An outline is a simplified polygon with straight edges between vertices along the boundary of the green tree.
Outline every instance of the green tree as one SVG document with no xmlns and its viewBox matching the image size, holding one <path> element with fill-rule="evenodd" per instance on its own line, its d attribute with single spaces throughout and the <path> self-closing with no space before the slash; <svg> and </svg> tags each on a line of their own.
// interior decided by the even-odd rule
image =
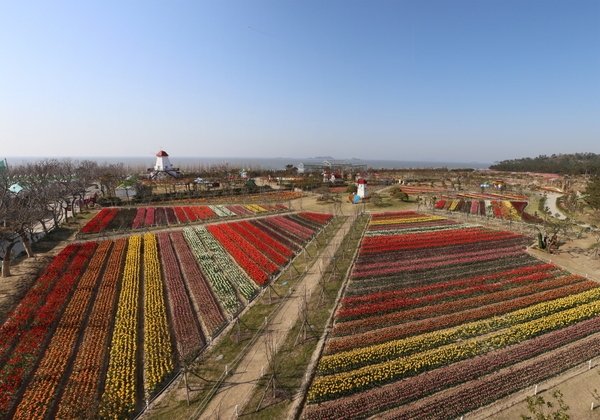
<svg viewBox="0 0 600 420">
<path fill-rule="evenodd" d="M 542 396 L 528 396 L 526 400 L 528 410 L 533 416 L 520 415 L 522 420 L 569 420 L 570 418 L 567 412 L 569 410 L 569 406 L 564 403 L 562 392 L 560 390 L 556 390 L 552 393 L 552 397 L 556 400 L 556 403 L 550 401 L 546 401 Z M 554 407 L 557 403 L 559 407 Z"/>
<path fill-rule="evenodd" d="M 406 202 L 409 201 L 409 196 L 407 193 L 400 191 L 395 193 L 394 193 L 393 197 L 398 200 Z"/>
<path fill-rule="evenodd" d="M 589 206 L 596 210 L 600 210 L 600 178 L 596 178 L 590 181 L 589 181 L 584 192 L 585 197 L 584 199 Z"/>
</svg>

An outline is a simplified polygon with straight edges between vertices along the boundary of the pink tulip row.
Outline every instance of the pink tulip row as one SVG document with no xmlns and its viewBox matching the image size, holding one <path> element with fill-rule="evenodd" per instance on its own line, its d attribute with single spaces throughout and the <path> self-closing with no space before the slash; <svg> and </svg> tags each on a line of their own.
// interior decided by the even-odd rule
<svg viewBox="0 0 600 420">
<path fill-rule="evenodd" d="M 297 236 L 305 240 L 309 239 L 312 235 L 313 231 L 299 224 L 294 222 L 283 216 L 275 216 L 269 220 L 287 230 Z"/>
<path fill-rule="evenodd" d="M 294 252 L 298 251 L 302 246 L 302 241 L 298 238 L 291 234 L 285 229 L 269 220 L 267 217 L 263 219 L 258 219 L 250 221 L 251 224 L 271 237 L 276 241 L 279 242 L 289 249 Z"/>
<path fill-rule="evenodd" d="M 520 390 L 538 383 L 577 365 L 582 364 L 595 357 L 600 351 L 600 338 L 595 335 L 570 346 L 551 353 L 543 355 L 529 362 L 480 378 L 428 399 L 417 407 L 408 405 L 384 414 L 382 418 L 413 420 L 426 419 L 454 419 L 463 414 L 470 412 Z"/>
<path fill-rule="evenodd" d="M 168 297 L 168 301 L 170 309 L 172 315 L 171 320 L 177 343 L 181 357 L 188 357 L 203 346 L 205 343 L 188 294 L 186 289 L 184 280 L 168 233 L 162 232 L 157 235 L 160 248 L 160 254 L 162 269 Z"/>
<path fill-rule="evenodd" d="M 199 311 L 201 320 L 205 324 L 208 335 L 212 335 L 225 324 L 225 319 L 209 286 L 206 279 L 200 270 L 198 264 L 181 231 L 171 233 L 172 242 L 179 261 L 182 273 L 187 282 L 189 291 L 197 309 Z"/>
<path fill-rule="evenodd" d="M 311 420 L 327 419 L 364 418 L 396 407 L 405 405 L 447 388 L 454 387 L 535 357 L 569 343 L 600 331 L 600 317 L 596 317 L 544 335 L 481 356 L 474 359 L 465 360 L 391 384 L 386 385 L 352 396 L 309 406 L 305 412 L 306 418 Z M 457 417 L 461 414 L 455 414 L 453 418 Z"/>
</svg>

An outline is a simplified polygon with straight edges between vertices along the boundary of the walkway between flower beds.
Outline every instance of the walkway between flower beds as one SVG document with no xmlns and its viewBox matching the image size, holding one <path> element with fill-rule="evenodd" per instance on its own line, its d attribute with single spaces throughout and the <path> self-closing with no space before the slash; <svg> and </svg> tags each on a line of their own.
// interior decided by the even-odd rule
<svg viewBox="0 0 600 420">
<path fill-rule="evenodd" d="M 298 317 L 298 304 L 302 295 L 314 291 L 319 282 L 320 276 L 319 267 L 326 267 L 329 262 L 328 257 L 335 254 L 337 246 L 342 242 L 344 233 L 349 231 L 352 223 L 352 218 L 348 217 L 345 222 L 339 229 L 307 273 L 297 284 L 287 300 L 273 316 L 266 330 L 241 360 L 236 370 L 227 379 L 226 384 L 222 386 L 203 411 L 201 419 L 232 419 L 236 417 L 236 406 L 239 413 L 241 413 L 250 396 L 255 385 L 255 380 L 261 377 L 261 369 L 267 366 L 267 359 L 265 349 L 265 334 L 269 333 L 273 343 L 282 343 L 289 332 L 290 325 L 294 325 Z"/>
</svg>

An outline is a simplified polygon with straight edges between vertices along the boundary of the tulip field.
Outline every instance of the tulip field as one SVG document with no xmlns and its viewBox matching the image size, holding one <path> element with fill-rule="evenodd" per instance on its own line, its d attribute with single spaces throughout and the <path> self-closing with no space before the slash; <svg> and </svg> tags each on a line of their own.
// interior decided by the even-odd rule
<svg viewBox="0 0 600 420">
<path fill-rule="evenodd" d="M 452 221 L 439 216 L 407 212 L 373 214 L 360 245 L 347 287 L 334 316 L 334 323 L 309 389 L 303 415 L 307 419 L 334 419 L 378 417 L 409 419 L 453 419 L 589 360 L 600 352 L 600 288 L 598 283 L 568 272 L 553 264 L 540 261 L 524 252 L 530 239 L 515 233 L 490 229 L 477 225 Z"/>
<path fill-rule="evenodd" d="M 216 219 L 249 216 L 271 212 L 280 212 L 287 209 L 283 204 L 264 205 L 248 204 L 246 205 L 193 205 L 125 208 L 111 207 L 103 208 L 80 230 L 80 234 L 89 234 L 122 229 L 140 229 L 152 227 L 163 227 L 167 226 L 176 227 L 187 224 Z"/>
<path fill-rule="evenodd" d="M 188 226 L 183 229 L 125 237 L 112 240 L 76 242 L 67 246 L 57 255 L 0 327 L 0 418 L 28 419 L 63 419 L 97 417 L 109 419 L 123 419 L 129 417 L 173 375 L 182 358 L 194 357 L 259 293 L 260 289 L 274 278 L 333 216 L 324 214 L 303 212 L 207 225 Z M 149 207 L 143 216 L 139 209 L 133 218 L 140 223 L 146 223 Z"/>
<path fill-rule="evenodd" d="M 518 198 L 518 196 L 508 199 L 505 197 L 494 197 L 493 195 L 471 194 L 453 198 L 444 197 L 436 201 L 434 208 L 437 210 L 443 210 L 455 212 L 460 212 L 473 215 L 492 217 L 508 220 L 531 222 L 538 223 L 540 219 L 526 212 L 525 209 L 529 203 L 523 198 Z"/>
</svg>

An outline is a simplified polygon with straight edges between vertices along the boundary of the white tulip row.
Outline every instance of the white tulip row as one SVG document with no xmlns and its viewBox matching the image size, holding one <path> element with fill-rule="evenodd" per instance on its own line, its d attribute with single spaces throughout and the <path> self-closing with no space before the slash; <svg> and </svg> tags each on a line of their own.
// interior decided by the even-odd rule
<svg viewBox="0 0 600 420">
<path fill-rule="evenodd" d="M 211 285 L 222 306 L 230 314 L 235 314 L 241 304 L 236 295 L 235 291 L 227 278 L 218 268 L 210 256 L 206 252 L 204 245 L 196 233 L 192 228 L 185 228 L 183 231 L 185 237 L 203 273 Z"/>
<path fill-rule="evenodd" d="M 255 296 L 257 292 L 250 279 L 241 271 L 240 267 L 231 260 L 228 254 L 221 245 L 208 231 L 204 226 L 195 228 L 198 235 L 201 239 L 208 250 L 206 259 L 208 267 L 212 268 L 220 274 L 222 274 L 218 266 L 224 271 L 226 275 L 237 287 L 240 293 L 245 299 L 249 300 Z M 218 264 L 214 265 L 213 258 Z"/>
</svg>

